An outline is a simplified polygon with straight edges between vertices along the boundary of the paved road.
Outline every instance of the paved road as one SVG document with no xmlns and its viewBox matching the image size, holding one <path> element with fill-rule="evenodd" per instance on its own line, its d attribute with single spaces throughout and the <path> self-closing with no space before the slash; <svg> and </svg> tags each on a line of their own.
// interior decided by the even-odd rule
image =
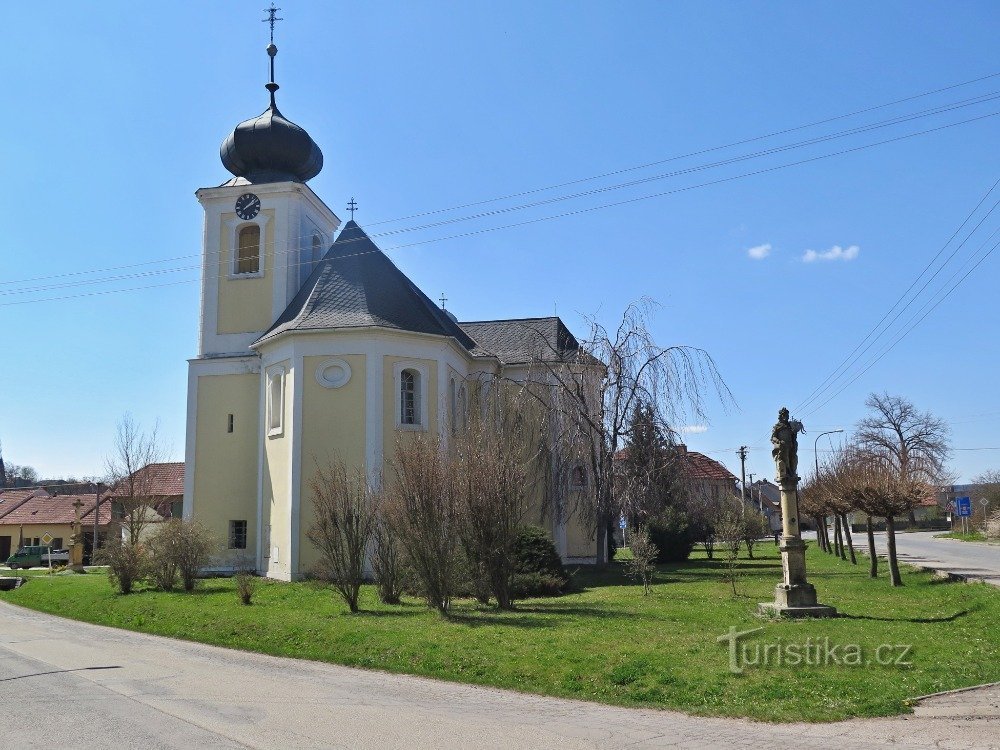
<svg viewBox="0 0 1000 750">
<path fill-rule="evenodd" d="M 982 580 L 1000 587 L 1000 545 L 960 541 L 934 537 L 941 532 L 896 533 L 897 553 L 900 561 L 959 575 L 974 580 Z M 867 552 L 867 541 L 865 533 L 853 534 L 854 547 Z M 876 548 L 880 555 L 885 555 L 885 534 L 876 534 Z"/>
<path fill-rule="evenodd" d="M 770 725 L 737 720 L 694 718 L 675 712 L 624 709 L 240 652 L 73 622 L 0 603 L 0 735 L 3 746 L 20 748 L 279 748 L 437 748 L 542 748 L 546 750 L 624 748 L 744 748 L 776 745 L 815 750 L 849 748 L 968 748 L 1000 750 L 1000 717 L 957 718 L 946 709 L 943 714 L 813 725 Z"/>
</svg>

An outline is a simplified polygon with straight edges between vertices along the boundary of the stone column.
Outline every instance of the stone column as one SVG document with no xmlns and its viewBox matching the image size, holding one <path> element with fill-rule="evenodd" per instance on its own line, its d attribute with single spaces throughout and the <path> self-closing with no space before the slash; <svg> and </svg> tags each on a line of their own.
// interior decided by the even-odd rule
<svg viewBox="0 0 1000 750">
<path fill-rule="evenodd" d="M 832 607 L 818 603 L 815 587 L 807 581 L 805 559 L 806 546 L 801 537 L 799 524 L 797 486 L 799 479 L 794 470 L 797 463 L 797 441 L 793 436 L 802 429 L 800 423 L 792 423 L 791 455 L 782 455 L 781 426 L 790 424 L 787 419 L 787 409 L 775 428 L 776 458 L 778 464 L 778 479 L 780 490 L 783 534 L 779 548 L 782 556 L 783 580 L 775 588 L 775 601 L 758 605 L 762 615 L 794 617 L 836 617 L 836 610 Z"/>
</svg>

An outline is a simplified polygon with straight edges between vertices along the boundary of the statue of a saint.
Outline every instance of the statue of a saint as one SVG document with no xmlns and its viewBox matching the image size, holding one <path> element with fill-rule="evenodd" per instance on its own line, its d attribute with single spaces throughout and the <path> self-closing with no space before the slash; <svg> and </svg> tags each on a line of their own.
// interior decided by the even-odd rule
<svg viewBox="0 0 1000 750">
<path fill-rule="evenodd" d="M 804 434 L 805 430 L 801 422 L 797 420 L 790 420 L 788 408 L 782 407 L 779 412 L 778 421 L 772 429 L 771 441 L 773 446 L 772 455 L 776 464 L 777 476 L 776 478 L 779 484 L 786 482 L 797 482 L 799 478 L 797 474 L 797 437 L 800 432 Z"/>
</svg>

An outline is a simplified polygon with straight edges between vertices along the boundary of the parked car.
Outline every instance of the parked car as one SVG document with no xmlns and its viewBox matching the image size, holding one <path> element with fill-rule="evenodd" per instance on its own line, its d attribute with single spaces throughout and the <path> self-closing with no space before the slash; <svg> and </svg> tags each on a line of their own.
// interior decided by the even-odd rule
<svg viewBox="0 0 1000 750">
<path fill-rule="evenodd" d="M 26 546 L 21 548 L 7 559 L 6 564 L 11 569 L 49 566 L 50 561 L 53 565 L 65 565 L 69 563 L 69 551 L 65 549 L 52 549 L 46 546 Z"/>
</svg>

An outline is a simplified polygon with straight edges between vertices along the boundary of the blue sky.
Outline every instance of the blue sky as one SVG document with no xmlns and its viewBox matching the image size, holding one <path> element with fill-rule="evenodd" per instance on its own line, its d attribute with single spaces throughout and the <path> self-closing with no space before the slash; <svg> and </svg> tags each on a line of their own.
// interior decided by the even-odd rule
<svg viewBox="0 0 1000 750">
<path fill-rule="evenodd" d="M 797 406 L 842 361 L 932 258 L 1000 175 L 1000 116 L 703 188 L 694 186 L 1000 111 L 1000 99 L 816 145 L 529 209 L 414 232 L 419 224 L 695 167 L 1000 91 L 1000 77 L 769 139 L 504 202 L 417 219 L 376 223 L 602 174 L 779 131 L 1000 72 L 995 43 L 1000 11 L 995 3 L 355 3 L 284 0 L 277 35 L 278 103 L 284 114 L 307 129 L 325 152 L 325 170 L 309 184 L 338 213 L 353 194 L 369 231 L 409 230 L 376 239 L 385 248 L 590 208 L 586 213 L 391 251 L 392 258 L 434 299 L 443 291 L 460 320 L 559 314 L 582 335 L 581 313 L 610 322 L 630 301 L 646 295 L 662 303 L 652 326 L 660 343 L 702 346 L 715 358 L 739 408 L 711 405 L 706 430 L 686 435 L 690 448 L 709 452 L 738 473 L 737 446 L 750 445 L 749 472 L 771 475 L 768 434 L 780 405 Z M 5 94 L 0 209 L 3 225 L 0 312 L 6 363 L 0 433 L 6 460 L 34 465 L 46 476 L 101 474 L 119 416 L 128 410 L 147 425 L 158 419 L 173 456 L 183 458 L 187 358 L 196 354 L 201 211 L 193 191 L 225 181 L 217 146 L 234 125 L 266 107 L 267 38 L 258 3 L 105 4 L 34 3 L 5 7 Z M 803 408 L 809 462 L 813 435 L 857 421 L 868 391 L 888 389 L 951 421 L 956 448 L 998 448 L 997 257 L 989 256 L 952 295 L 866 374 L 815 412 Z M 1000 463 L 1000 451 L 964 450 L 951 463 L 963 480 Z M 926 291 L 933 292 L 1000 224 L 999 208 Z M 142 289 L 55 301 L 11 303 L 137 287 Z M 598 206 L 680 188 L 683 192 L 606 208 Z M 23 280 L 130 265 L 134 268 L 27 282 Z M 80 281 L 151 272 L 157 274 L 84 285 Z"/>
</svg>

